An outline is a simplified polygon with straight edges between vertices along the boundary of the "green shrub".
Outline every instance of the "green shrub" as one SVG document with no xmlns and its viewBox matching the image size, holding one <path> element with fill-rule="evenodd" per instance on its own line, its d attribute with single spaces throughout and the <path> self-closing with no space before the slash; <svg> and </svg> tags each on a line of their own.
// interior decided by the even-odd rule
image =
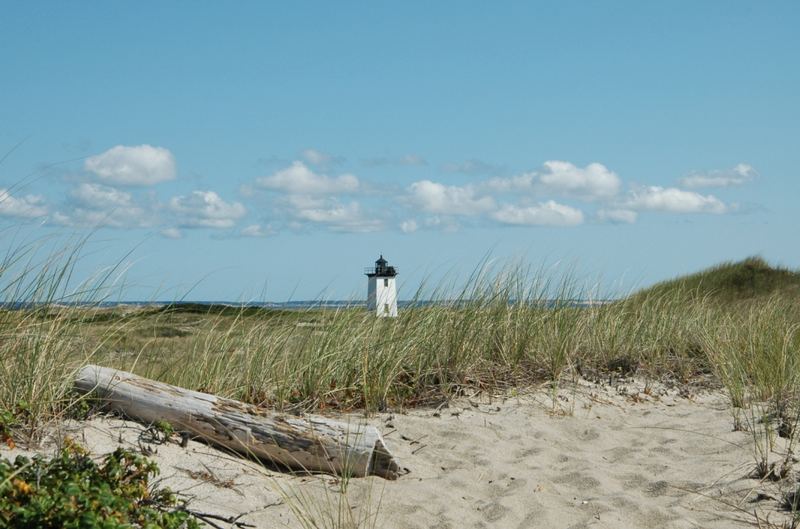
<svg viewBox="0 0 800 529">
<path fill-rule="evenodd" d="M 158 489 L 151 486 L 150 479 L 158 475 L 158 466 L 140 455 L 119 448 L 104 459 L 100 466 L 84 451 L 74 445 L 70 445 L 49 461 L 37 455 L 32 459 L 19 455 L 13 463 L 6 459 L 0 459 L 0 528 L 39 529 L 132 529 L 199 529 L 198 521 L 183 510 L 170 490 L 165 488 Z"/>
</svg>

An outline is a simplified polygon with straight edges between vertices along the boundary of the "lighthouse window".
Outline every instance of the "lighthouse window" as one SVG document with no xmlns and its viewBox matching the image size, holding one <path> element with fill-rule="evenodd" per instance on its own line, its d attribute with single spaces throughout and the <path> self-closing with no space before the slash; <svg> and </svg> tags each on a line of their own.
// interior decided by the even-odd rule
<svg viewBox="0 0 800 529">
<path fill-rule="evenodd" d="M 384 305 L 384 314 L 389 314 L 389 305 L 390 304 L 386 303 Z"/>
<path fill-rule="evenodd" d="M 384 281 L 384 287 L 388 287 L 388 278 L 384 278 L 383 283 Z"/>
</svg>

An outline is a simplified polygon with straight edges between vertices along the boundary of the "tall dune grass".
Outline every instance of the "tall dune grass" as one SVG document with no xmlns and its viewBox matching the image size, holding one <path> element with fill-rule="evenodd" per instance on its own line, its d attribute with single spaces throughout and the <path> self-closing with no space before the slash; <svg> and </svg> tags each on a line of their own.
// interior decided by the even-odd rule
<svg viewBox="0 0 800 529">
<path fill-rule="evenodd" d="M 484 263 L 458 289 L 450 285 L 433 288 L 432 303 L 418 303 L 402 311 L 398 319 L 381 319 L 357 308 L 287 312 L 252 309 L 183 313 L 179 308 L 123 310 L 92 307 L 91 302 L 105 299 L 113 289 L 114 267 L 88 282 L 72 287 L 72 273 L 80 254 L 80 243 L 70 251 L 51 252 L 40 259 L 34 246 L 21 246 L 8 252 L 0 268 L 0 291 L 5 308 L 0 311 L 0 410 L 11 410 L 24 424 L 35 425 L 65 409 L 74 372 L 88 361 L 125 369 L 170 383 L 281 409 L 361 409 L 368 411 L 438 402 L 471 391 L 495 391 L 547 381 L 557 382 L 567 375 L 634 370 L 645 376 L 689 380 L 699 373 L 713 373 L 728 389 L 735 406 L 755 397 L 769 399 L 782 409 L 794 402 L 800 369 L 800 304 L 790 296 L 775 294 L 741 303 L 725 302 L 692 284 L 657 288 L 608 304 L 577 307 L 572 300 L 592 298 L 568 273 L 561 277 L 520 266 L 494 268 Z M 62 305 L 78 301 L 87 303 L 80 307 Z"/>
<path fill-rule="evenodd" d="M 712 369 L 703 339 L 721 334 L 726 321 L 717 315 L 719 310 L 704 300 L 688 302 L 680 296 L 662 296 L 633 303 L 626 302 L 577 308 L 569 299 L 549 300 L 539 288 L 519 293 L 518 284 L 542 285 L 540 280 L 507 275 L 467 290 L 465 298 L 444 298 L 433 304 L 409 308 L 397 319 L 377 319 L 360 309 L 347 309 L 313 314 L 313 326 L 302 326 L 302 322 L 249 321 L 245 319 L 224 323 L 217 319 L 218 332 L 198 335 L 192 344 L 169 365 L 148 374 L 182 385 L 200 388 L 275 407 L 328 408 L 363 408 L 369 411 L 438 401 L 469 390 L 498 390 L 510 386 L 529 385 L 544 381 L 557 381 L 577 368 L 602 372 L 621 368 L 651 376 L 672 376 L 685 380 Z M 568 284 L 558 288 L 575 293 Z"/>
<path fill-rule="evenodd" d="M 106 270 L 93 278 L 72 286 L 72 275 L 85 240 L 79 240 L 60 247 L 48 247 L 47 241 L 19 245 L 7 251 L 0 265 L 0 410 L 15 417 L 16 426 L 23 429 L 31 436 L 35 436 L 38 425 L 61 414 L 69 405 L 68 396 L 75 370 L 94 355 L 80 338 L 80 333 L 70 309 L 64 304 L 91 302 L 102 297 L 108 280 L 114 269 Z"/>
</svg>

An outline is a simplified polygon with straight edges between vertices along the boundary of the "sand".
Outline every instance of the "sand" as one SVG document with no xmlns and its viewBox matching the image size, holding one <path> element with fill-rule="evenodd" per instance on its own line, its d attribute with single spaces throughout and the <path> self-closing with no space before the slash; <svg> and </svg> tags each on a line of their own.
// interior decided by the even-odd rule
<svg viewBox="0 0 800 529">
<path fill-rule="evenodd" d="M 518 396 L 461 398 L 440 408 L 378 414 L 368 420 L 384 432 L 386 443 L 408 472 L 395 482 L 376 478 L 352 479 L 348 487 L 349 512 L 356 518 L 369 518 L 362 526 L 388 528 L 459 528 L 464 527 L 533 528 L 712 528 L 753 527 L 756 514 L 777 523 L 787 516 L 777 511 L 780 486 L 747 477 L 754 466 L 752 433 L 734 430 L 729 400 L 718 390 L 691 391 L 635 381 L 596 384 L 583 380 L 562 386 L 553 402 L 546 388 Z M 340 481 L 330 476 L 296 476 L 275 472 L 192 440 L 184 449 L 176 443 L 154 446 L 153 457 L 161 467 L 163 483 L 190 500 L 190 508 L 227 516 L 248 513 L 240 519 L 258 527 L 301 527 L 291 506 L 310 512 L 338 510 Z M 85 422 L 61 425 L 59 436 L 66 433 L 100 456 L 120 446 L 135 447 L 143 427 L 135 423 L 101 416 Z M 24 451 L 2 449 L 0 455 L 7 456 Z"/>
</svg>

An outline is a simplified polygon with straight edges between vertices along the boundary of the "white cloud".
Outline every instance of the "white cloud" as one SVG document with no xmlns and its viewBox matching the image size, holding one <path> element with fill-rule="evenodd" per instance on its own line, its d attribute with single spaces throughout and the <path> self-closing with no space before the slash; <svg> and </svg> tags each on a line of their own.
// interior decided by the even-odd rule
<svg viewBox="0 0 800 529">
<path fill-rule="evenodd" d="M 695 192 L 682 190 L 677 188 L 665 188 L 657 186 L 650 186 L 633 190 L 628 199 L 622 203 L 625 209 L 658 211 L 678 213 L 706 213 L 721 214 L 729 211 L 733 208 L 712 195 L 702 195 Z"/>
<path fill-rule="evenodd" d="M 245 237 L 263 238 L 275 234 L 274 230 L 269 226 L 263 226 L 259 224 L 252 224 L 245 227 L 241 230 L 241 235 Z"/>
<path fill-rule="evenodd" d="M 533 206 L 523 206 L 505 205 L 491 214 L 492 218 L 502 223 L 518 225 L 540 225 L 563 226 L 574 226 L 583 223 L 584 217 L 580 210 L 550 200 Z"/>
<path fill-rule="evenodd" d="M 163 237 L 171 239 L 179 239 L 183 237 L 183 233 L 177 228 L 173 227 L 169 227 L 161 230 L 160 233 Z"/>
<path fill-rule="evenodd" d="M 638 217 L 638 213 L 635 211 L 627 209 L 602 209 L 597 212 L 597 216 L 599 220 L 612 222 L 615 223 L 635 223 Z"/>
<path fill-rule="evenodd" d="M 131 194 L 111 187 L 92 183 L 82 183 L 76 188 L 72 190 L 71 195 L 77 202 L 85 206 L 95 209 L 110 209 L 116 207 L 129 207 L 133 206 L 133 198 Z"/>
<path fill-rule="evenodd" d="M 354 201 L 344 205 L 334 198 L 328 198 L 324 199 L 299 195 L 288 196 L 288 202 L 292 209 L 293 216 L 299 220 L 326 225 L 337 231 L 362 232 L 375 231 L 383 227 L 383 223 L 378 219 L 367 218 L 362 211 L 359 203 Z"/>
<path fill-rule="evenodd" d="M 351 174 L 345 174 L 335 177 L 331 177 L 315 173 L 302 162 L 294 161 L 291 166 L 278 171 L 270 176 L 257 178 L 256 183 L 262 187 L 295 194 L 326 194 L 352 192 L 358 191 L 359 182 L 357 177 Z"/>
<path fill-rule="evenodd" d="M 134 186 L 147 186 L 174 179 L 176 170 L 174 157 L 170 151 L 164 148 L 147 145 L 131 146 L 118 145 L 98 155 L 90 157 L 85 161 L 84 167 L 106 183 Z"/>
<path fill-rule="evenodd" d="M 180 225 L 186 227 L 202 227 L 220 229 L 225 229 L 233 227 L 238 219 L 242 218 L 246 213 L 246 208 L 240 202 L 226 202 L 216 193 L 212 191 L 203 191 L 197 190 L 186 196 L 173 197 L 169 203 L 169 208 L 178 215 Z"/>
<path fill-rule="evenodd" d="M 4 188 L 0 188 L 0 216 L 14 217 L 19 218 L 34 218 L 46 215 L 48 211 L 44 201 L 44 198 L 38 195 L 27 195 L 20 197 L 12 196 L 8 190 Z"/>
<path fill-rule="evenodd" d="M 136 203 L 133 196 L 129 193 L 104 185 L 92 183 L 81 183 L 70 192 L 70 199 L 66 204 L 64 211 L 58 211 L 54 216 L 54 221 L 59 224 L 72 227 L 106 227 L 119 228 L 146 227 L 154 225 L 157 221 L 156 216 L 152 211 Z"/>
<path fill-rule="evenodd" d="M 580 168 L 568 162 L 562 161 L 546 161 L 544 165 L 544 170 L 539 175 L 538 180 L 545 189 L 571 196 L 588 200 L 594 200 L 611 198 L 617 194 L 621 186 L 621 182 L 618 176 L 600 163 L 591 163 L 584 168 Z"/>
<path fill-rule="evenodd" d="M 690 188 L 717 187 L 726 187 L 743 184 L 752 180 L 758 176 L 757 171 L 750 165 L 745 163 L 741 163 L 729 170 L 716 170 L 703 173 L 698 171 L 680 179 L 680 183 L 684 186 Z"/>
<path fill-rule="evenodd" d="M 473 215 L 492 210 L 496 206 L 493 198 L 488 196 L 477 197 L 474 189 L 470 186 L 461 187 L 457 186 L 447 186 L 427 180 L 414 182 L 409 189 L 411 203 L 423 210 L 432 213 L 447 215 Z"/>
<path fill-rule="evenodd" d="M 546 161 L 540 171 L 529 172 L 510 177 L 492 178 L 486 184 L 489 189 L 501 192 L 526 191 L 542 193 L 551 193 L 590 201 L 610 199 L 617 195 L 621 186 L 621 180 L 617 175 L 600 163 L 592 163 L 583 168 L 578 167 L 569 162 L 561 161 Z"/>
<path fill-rule="evenodd" d="M 418 223 L 413 219 L 409 219 L 400 223 L 400 228 L 402 232 L 407 233 L 412 233 L 418 230 Z"/>
</svg>

